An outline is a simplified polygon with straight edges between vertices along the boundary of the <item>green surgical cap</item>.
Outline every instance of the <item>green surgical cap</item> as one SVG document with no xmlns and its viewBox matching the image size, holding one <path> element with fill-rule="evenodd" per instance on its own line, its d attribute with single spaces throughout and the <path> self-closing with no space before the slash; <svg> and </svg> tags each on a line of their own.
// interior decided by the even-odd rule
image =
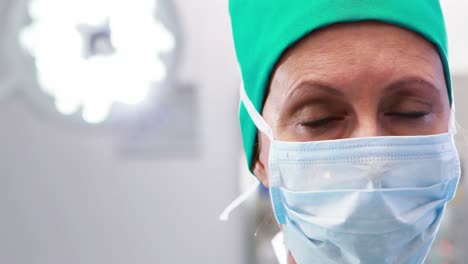
<svg viewBox="0 0 468 264">
<path fill-rule="evenodd" d="M 256 109 L 261 113 L 265 95 L 271 73 L 277 62 L 286 49 L 313 31 L 337 23 L 373 20 L 396 25 L 418 33 L 434 44 L 438 49 L 444 68 L 450 103 L 452 99 L 451 81 L 447 53 L 447 38 L 443 15 L 439 0 L 230 0 L 229 6 L 236 52 L 246 92 Z M 255 148 L 257 130 L 247 113 L 243 104 L 241 102 L 240 111 L 240 122 L 244 148 L 249 167 L 252 168 L 253 155 Z"/>
</svg>

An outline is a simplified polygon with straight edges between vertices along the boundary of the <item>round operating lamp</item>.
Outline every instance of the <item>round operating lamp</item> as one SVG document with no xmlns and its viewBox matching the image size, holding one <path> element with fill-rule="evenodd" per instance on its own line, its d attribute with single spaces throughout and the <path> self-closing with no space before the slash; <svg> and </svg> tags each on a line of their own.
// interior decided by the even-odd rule
<svg viewBox="0 0 468 264">
<path fill-rule="evenodd" d="M 147 100 L 149 96 L 153 98 L 167 89 L 167 81 L 171 76 L 177 45 L 174 13 L 168 0 L 125 0 L 121 1 L 103 0 L 33 0 L 25 2 L 24 8 L 29 15 L 31 21 L 19 29 L 18 39 L 19 45 L 24 51 L 24 62 L 31 62 L 29 72 L 34 77 L 22 84 L 29 87 L 27 93 L 39 101 L 41 105 L 65 116 L 73 117 L 91 123 L 105 122 L 111 115 L 116 104 L 133 109 Z M 27 75 L 28 68 L 22 68 Z"/>
</svg>

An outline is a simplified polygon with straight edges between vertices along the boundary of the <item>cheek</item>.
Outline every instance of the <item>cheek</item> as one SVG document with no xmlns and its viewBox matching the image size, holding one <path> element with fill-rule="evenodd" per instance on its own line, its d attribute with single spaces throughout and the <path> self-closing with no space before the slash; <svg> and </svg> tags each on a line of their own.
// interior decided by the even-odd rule
<svg viewBox="0 0 468 264">
<path fill-rule="evenodd" d="M 435 119 L 432 127 L 433 131 L 431 131 L 433 135 L 434 134 L 445 133 L 449 131 L 450 127 L 450 124 L 451 112 L 450 108 L 446 108 L 448 109 L 442 113 L 436 113 L 434 119 Z"/>
<path fill-rule="evenodd" d="M 449 131 L 450 121 L 450 110 L 445 110 L 441 112 L 436 112 L 429 115 L 430 116 L 425 117 L 420 120 L 409 120 L 394 118 L 383 118 L 383 126 L 390 136 L 391 135 L 411 136 L 420 135 L 431 135 L 445 133 Z"/>
</svg>

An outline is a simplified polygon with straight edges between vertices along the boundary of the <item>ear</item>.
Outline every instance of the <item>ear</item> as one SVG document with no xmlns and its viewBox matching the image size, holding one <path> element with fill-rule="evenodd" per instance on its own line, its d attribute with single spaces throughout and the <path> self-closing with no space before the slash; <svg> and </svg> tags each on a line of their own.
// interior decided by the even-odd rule
<svg viewBox="0 0 468 264">
<path fill-rule="evenodd" d="M 265 156 L 265 147 L 269 148 L 269 146 L 264 146 L 269 144 L 264 144 L 261 137 L 259 137 L 258 142 L 257 154 L 253 163 L 253 172 L 262 183 L 265 188 L 269 188 L 268 175 L 268 167 L 266 161 L 269 160 Z"/>
<path fill-rule="evenodd" d="M 266 167 L 262 160 L 261 161 L 260 157 L 254 161 L 253 168 L 253 172 L 255 175 L 262 183 L 266 188 L 269 188 L 268 176 Z"/>
<path fill-rule="evenodd" d="M 290 252 L 288 252 L 288 256 L 287 263 L 290 264 L 296 264 L 296 262 L 294 258 Z"/>
</svg>

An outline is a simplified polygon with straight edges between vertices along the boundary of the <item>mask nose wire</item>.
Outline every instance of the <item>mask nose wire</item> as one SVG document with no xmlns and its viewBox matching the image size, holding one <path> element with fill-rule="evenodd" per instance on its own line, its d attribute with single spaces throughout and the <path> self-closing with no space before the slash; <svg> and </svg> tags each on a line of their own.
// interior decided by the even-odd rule
<svg viewBox="0 0 468 264">
<path fill-rule="evenodd" d="M 245 89 L 243 82 L 241 82 L 240 89 L 240 97 L 241 101 L 246 109 L 251 119 L 258 129 L 259 130 L 268 137 L 270 141 L 273 141 L 274 139 L 273 133 L 271 128 L 270 127 L 259 113 L 255 108 L 250 100 L 247 95 Z"/>
<path fill-rule="evenodd" d="M 274 140 L 272 129 L 270 127 L 259 113 L 255 108 L 250 100 L 247 95 L 244 87 L 243 82 L 241 82 L 240 89 L 240 97 L 241 101 L 244 105 L 251 119 L 259 130 L 263 133 L 268 137 L 270 141 Z M 224 221 L 229 221 L 229 215 L 238 207 L 242 204 L 254 193 L 255 193 L 260 185 L 260 183 L 257 178 L 255 182 L 245 192 L 240 195 L 232 202 L 225 208 L 219 217 L 219 220 Z"/>
</svg>

